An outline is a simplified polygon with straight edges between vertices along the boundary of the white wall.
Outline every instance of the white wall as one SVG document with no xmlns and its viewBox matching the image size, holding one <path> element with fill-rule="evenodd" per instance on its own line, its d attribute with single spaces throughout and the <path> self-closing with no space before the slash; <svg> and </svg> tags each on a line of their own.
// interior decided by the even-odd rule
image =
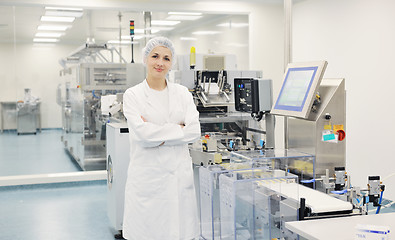
<svg viewBox="0 0 395 240">
<path fill-rule="evenodd" d="M 189 54 L 191 46 L 195 47 L 197 54 L 206 54 L 210 53 L 219 54 L 233 54 L 237 56 L 237 64 L 239 70 L 249 69 L 249 65 L 248 46 L 249 42 L 248 31 L 249 27 L 248 26 L 236 28 L 222 27 L 217 26 L 218 24 L 227 23 L 249 23 L 248 14 L 244 14 L 242 15 L 223 15 L 223 17 L 213 20 L 207 23 L 203 23 L 197 28 L 191 29 L 175 34 L 169 36 L 173 41 L 178 53 Z M 219 34 L 207 35 L 194 35 L 191 33 L 196 31 L 215 31 Z M 197 38 L 197 40 L 181 41 L 179 37 L 185 37 L 190 36 Z"/>
<path fill-rule="evenodd" d="M 250 65 L 250 69 L 263 70 L 263 79 L 273 79 L 273 102 L 281 87 L 284 70 L 284 13 L 282 4 L 257 4 L 252 6 L 254 10 L 250 14 L 250 27 L 249 36 L 250 42 L 249 47 Z M 283 118 L 276 115 L 275 144 L 276 148 L 284 148 L 284 129 Z"/>
<path fill-rule="evenodd" d="M 395 38 L 395 1 L 389 0 L 372 1 L 366 0 L 333 0 L 329 1 L 321 0 L 309 0 L 294 4 L 293 12 L 293 61 L 328 60 L 328 67 L 324 77 L 344 77 L 346 82 L 347 100 L 347 155 L 346 159 L 348 171 L 354 186 L 366 187 L 368 175 L 380 175 L 382 179 L 395 172 L 395 159 L 391 150 L 395 144 L 394 112 L 395 104 L 394 96 L 395 82 L 394 72 Z M 382 183 L 386 185 L 385 198 L 395 199 L 395 176 Z"/>
<path fill-rule="evenodd" d="M 61 127 L 61 115 L 60 106 L 56 104 L 56 90 L 57 86 L 60 82 L 59 75 L 60 66 L 58 60 L 71 52 L 77 46 L 62 45 L 50 46 L 52 45 L 43 46 L 31 44 L 17 44 L 14 52 L 14 44 L 0 44 L 0 79 L 1 83 L 0 94 L 0 101 L 16 101 L 24 99 L 24 88 L 32 88 L 32 95 L 40 98 L 42 103 L 41 106 L 41 119 L 43 128 L 56 128 Z M 16 129 L 16 123 L 14 122 L 4 122 L 4 129 Z"/>
</svg>

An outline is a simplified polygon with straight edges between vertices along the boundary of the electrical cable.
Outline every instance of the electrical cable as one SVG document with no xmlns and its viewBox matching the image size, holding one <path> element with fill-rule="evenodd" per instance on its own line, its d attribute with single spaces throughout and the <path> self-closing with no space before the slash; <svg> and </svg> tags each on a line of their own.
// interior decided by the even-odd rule
<svg viewBox="0 0 395 240">
<path fill-rule="evenodd" d="M 100 99 L 100 97 L 96 95 L 95 94 L 95 90 L 92 90 L 92 94 L 94 98 Z"/>
<path fill-rule="evenodd" d="M 347 189 L 343 190 L 337 191 L 331 191 L 331 193 L 335 194 L 339 194 L 339 195 L 347 193 Z"/>
<path fill-rule="evenodd" d="M 315 179 L 310 179 L 312 180 L 301 180 L 301 183 L 312 183 L 316 181 Z"/>
<path fill-rule="evenodd" d="M 377 208 L 376 214 L 379 214 L 381 206 L 383 194 L 384 191 L 381 191 L 380 199 L 379 202 L 379 206 Z"/>
</svg>

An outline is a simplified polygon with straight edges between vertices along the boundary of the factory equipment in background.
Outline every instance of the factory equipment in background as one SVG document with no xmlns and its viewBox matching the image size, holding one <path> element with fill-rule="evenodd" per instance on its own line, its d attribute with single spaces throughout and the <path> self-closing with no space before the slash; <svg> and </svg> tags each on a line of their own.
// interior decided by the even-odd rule
<svg viewBox="0 0 395 240">
<path fill-rule="evenodd" d="M 218 163 L 229 160 L 229 151 L 236 150 L 262 148 L 263 142 L 265 143 L 265 147 L 274 147 L 274 123 L 271 118 L 265 121 L 267 129 L 263 130 L 260 123 L 251 118 L 250 114 L 236 111 L 235 106 L 235 79 L 242 78 L 262 78 L 262 72 L 250 70 L 236 70 L 236 56 L 229 54 L 222 55 L 214 54 L 203 55 L 195 53 L 195 61 L 192 60 L 193 70 L 189 64 L 191 55 L 180 56 L 178 59 L 179 67 L 179 71 L 172 71 L 171 80 L 187 87 L 194 96 L 196 106 L 200 114 L 201 129 L 203 134 L 200 144 L 198 143 L 191 147 L 190 151 L 194 164 L 199 165 L 204 165 Z M 267 93 L 271 94 L 271 85 L 267 85 Z M 266 134 L 266 138 L 262 137 Z"/>
<path fill-rule="evenodd" d="M 113 59 L 113 49 L 107 49 L 106 45 L 102 46 L 85 44 L 85 46 L 79 49 L 61 62 L 72 64 L 70 67 L 66 66 L 60 73 L 63 83 L 59 85 L 58 94 L 58 102 L 62 107 L 62 118 L 63 132 L 62 139 L 66 149 L 83 170 L 102 170 L 106 169 L 106 123 L 112 121 L 125 121 L 121 111 L 122 95 L 125 90 L 141 81 L 145 78 L 145 70 L 143 64 L 114 63 L 105 58 L 103 51 L 110 52 Z M 97 62 L 100 58 L 101 63 Z"/>
<path fill-rule="evenodd" d="M 31 89 L 27 88 L 23 91 L 25 91 L 24 100 L 18 101 L 16 105 L 17 111 L 16 110 L 17 116 L 17 134 L 36 134 L 39 128 L 41 132 L 41 122 L 40 107 L 41 103 L 39 98 L 36 97 L 31 94 Z"/>
<path fill-rule="evenodd" d="M 346 127 L 346 107 L 345 86 L 344 79 L 322 79 L 327 65 L 326 61 L 319 62 L 293 63 L 289 64 L 284 75 L 283 84 L 276 101 L 273 105 L 271 113 L 287 117 L 288 121 L 286 136 L 288 144 L 287 148 L 309 153 L 316 156 L 315 175 L 322 175 L 326 174 L 326 169 L 329 169 L 329 174 L 333 176 L 335 167 L 345 167 L 345 161 L 346 141 L 345 137 Z"/>
</svg>

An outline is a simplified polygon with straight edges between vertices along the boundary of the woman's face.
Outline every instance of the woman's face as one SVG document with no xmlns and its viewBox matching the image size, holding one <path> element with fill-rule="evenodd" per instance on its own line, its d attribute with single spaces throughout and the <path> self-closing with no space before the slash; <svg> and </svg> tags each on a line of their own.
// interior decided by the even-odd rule
<svg viewBox="0 0 395 240">
<path fill-rule="evenodd" d="M 155 78 L 164 79 L 166 76 L 172 65 L 172 55 L 170 49 L 167 48 L 162 46 L 156 46 L 150 53 L 147 58 L 146 64 L 147 68 L 147 73 L 148 77 Z"/>
</svg>

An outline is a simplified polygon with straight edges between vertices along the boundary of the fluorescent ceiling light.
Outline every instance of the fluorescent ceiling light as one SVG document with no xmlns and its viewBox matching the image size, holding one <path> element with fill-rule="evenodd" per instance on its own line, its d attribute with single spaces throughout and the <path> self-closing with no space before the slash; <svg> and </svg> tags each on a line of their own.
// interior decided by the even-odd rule
<svg viewBox="0 0 395 240">
<path fill-rule="evenodd" d="M 36 29 L 44 31 L 65 31 L 69 28 L 71 28 L 71 26 L 69 25 L 41 25 Z"/>
<path fill-rule="evenodd" d="M 151 34 L 154 34 L 162 30 L 161 28 L 167 29 L 164 27 L 154 27 L 156 28 L 147 29 L 150 30 Z M 173 29 L 172 27 L 171 29 Z"/>
<path fill-rule="evenodd" d="M 151 33 L 156 33 L 160 31 L 162 27 L 154 27 L 156 28 L 151 28 L 146 30 L 151 30 Z M 145 32 L 145 30 L 143 29 L 135 29 L 135 34 L 144 34 Z M 174 28 L 169 28 L 167 29 L 171 30 Z M 165 28 L 164 26 L 163 28 Z"/>
<path fill-rule="evenodd" d="M 78 18 L 82 17 L 83 13 L 82 11 L 65 11 L 57 10 L 59 11 L 53 10 L 47 10 L 49 11 L 45 11 L 45 15 L 48 16 L 57 16 L 70 17 L 74 17 Z"/>
<path fill-rule="evenodd" d="M 71 8 L 55 7 L 45 7 L 46 10 L 57 10 L 72 11 L 83 11 L 83 9 L 81 8 Z"/>
<path fill-rule="evenodd" d="M 35 37 L 51 37 L 58 38 L 62 36 L 63 35 L 62 33 L 54 32 L 50 32 L 46 33 L 42 32 L 37 32 L 39 33 L 36 33 Z"/>
<path fill-rule="evenodd" d="M 215 26 L 224 27 L 226 27 L 231 28 L 233 27 L 238 28 L 243 27 L 247 27 L 250 25 L 247 23 L 238 23 L 229 22 L 225 23 L 222 23 Z"/>
<path fill-rule="evenodd" d="M 75 19 L 75 17 L 67 17 L 51 16 L 42 16 L 41 19 L 41 21 L 48 22 L 73 22 Z"/>
<path fill-rule="evenodd" d="M 173 26 L 180 23 L 180 21 L 174 21 L 158 20 L 152 20 L 151 23 L 152 25 L 165 26 Z"/>
<path fill-rule="evenodd" d="M 202 16 L 185 15 L 171 15 L 167 17 L 166 20 L 184 20 L 191 21 L 196 20 L 202 17 Z"/>
<path fill-rule="evenodd" d="M 144 33 L 144 29 L 134 29 L 135 34 L 136 33 L 143 34 Z"/>
<path fill-rule="evenodd" d="M 136 40 L 142 39 L 144 36 L 145 35 L 136 35 L 136 37 L 135 35 L 133 39 Z"/>
<path fill-rule="evenodd" d="M 183 41 L 196 41 L 197 39 L 198 38 L 190 37 L 180 37 L 180 40 Z"/>
<path fill-rule="evenodd" d="M 52 43 L 60 41 L 58 40 L 60 39 L 50 38 L 35 38 L 34 37 L 33 42 L 47 42 Z"/>
<path fill-rule="evenodd" d="M 172 27 L 153 27 L 155 28 L 151 28 L 151 33 L 156 33 L 160 31 L 169 31 L 175 29 Z"/>
<path fill-rule="evenodd" d="M 168 12 L 169 15 L 191 15 L 198 16 L 202 15 L 202 13 L 196 12 Z"/>
<path fill-rule="evenodd" d="M 222 33 L 218 31 L 195 31 L 197 32 L 192 32 L 192 34 L 197 35 L 212 35 Z"/>
</svg>

